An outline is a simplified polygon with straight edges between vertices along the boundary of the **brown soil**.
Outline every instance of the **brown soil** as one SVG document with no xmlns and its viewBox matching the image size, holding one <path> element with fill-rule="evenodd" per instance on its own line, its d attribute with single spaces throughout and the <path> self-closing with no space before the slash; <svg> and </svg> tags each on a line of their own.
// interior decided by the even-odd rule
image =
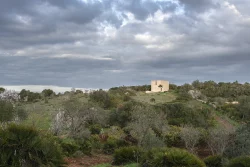
<svg viewBox="0 0 250 167">
<path fill-rule="evenodd" d="M 228 130 L 230 130 L 234 129 L 234 127 L 231 123 L 224 119 L 216 115 L 214 116 L 216 117 L 214 117 L 217 122 L 221 125 Z"/>
<path fill-rule="evenodd" d="M 111 163 L 112 161 L 112 156 L 100 154 L 96 154 L 96 155 L 80 157 L 78 158 L 66 158 L 66 162 L 68 163 L 68 167 L 90 167 L 100 164 L 107 163 Z"/>
</svg>

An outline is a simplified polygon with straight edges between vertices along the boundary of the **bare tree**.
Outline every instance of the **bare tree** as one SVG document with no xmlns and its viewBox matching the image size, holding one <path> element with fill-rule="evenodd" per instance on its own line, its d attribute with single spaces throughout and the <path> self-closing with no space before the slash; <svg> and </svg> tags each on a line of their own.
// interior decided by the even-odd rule
<svg viewBox="0 0 250 167">
<path fill-rule="evenodd" d="M 230 142 L 231 142 L 230 135 L 233 131 L 230 131 L 226 129 L 220 128 L 215 128 L 217 129 L 213 129 L 209 130 L 207 141 L 207 145 L 208 145 L 213 155 L 217 154 L 219 155 L 223 155 L 223 154 L 228 146 L 229 146 Z"/>
<path fill-rule="evenodd" d="M 147 107 L 135 107 L 135 108 L 132 115 L 132 123 L 128 126 L 132 129 L 131 133 L 138 141 L 138 145 L 142 146 L 150 140 L 152 141 L 152 136 L 155 140 L 157 137 L 157 133 L 156 135 L 155 130 L 161 134 L 167 131 L 168 129 L 168 125 L 166 119 L 166 115 L 162 114 L 164 113 L 159 113 L 155 111 L 151 108 Z M 151 146 L 146 146 L 149 147 Z"/>
<path fill-rule="evenodd" d="M 59 110 L 57 115 L 56 116 L 52 125 L 52 129 L 56 134 L 62 132 L 62 131 L 67 132 L 73 137 L 87 137 L 90 133 L 88 130 L 87 126 L 91 124 L 97 123 L 102 125 L 106 123 L 106 116 L 105 111 L 88 103 L 82 103 L 78 100 L 73 98 L 70 98 L 70 99 L 64 102 L 63 108 Z"/>
<path fill-rule="evenodd" d="M 19 95 L 16 91 L 12 90 L 5 90 L 1 93 L 0 94 L 0 100 L 2 100 L 7 101 L 12 103 L 16 102 L 20 100 L 20 96 Z"/>
<path fill-rule="evenodd" d="M 190 152 L 194 154 L 196 153 L 195 147 L 198 143 L 201 135 L 199 130 L 198 129 L 191 126 L 185 125 L 181 130 L 180 135 L 182 140 L 184 141 L 186 149 Z"/>
</svg>

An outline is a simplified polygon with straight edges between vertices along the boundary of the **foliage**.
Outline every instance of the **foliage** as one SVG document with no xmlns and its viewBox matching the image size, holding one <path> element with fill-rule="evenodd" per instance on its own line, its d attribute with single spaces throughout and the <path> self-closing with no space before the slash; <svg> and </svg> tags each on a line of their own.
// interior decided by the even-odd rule
<svg viewBox="0 0 250 167">
<path fill-rule="evenodd" d="M 187 101 L 192 99 L 192 96 L 187 92 L 179 92 L 178 97 L 175 99 L 178 101 Z"/>
<path fill-rule="evenodd" d="M 129 146 L 131 147 L 123 147 L 116 150 L 115 151 L 113 157 L 113 163 L 116 165 L 122 165 L 131 163 L 135 162 L 139 162 L 140 158 L 141 159 L 143 151 L 139 148 L 134 146 Z"/>
<path fill-rule="evenodd" d="M 103 152 L 106 154 L 113 154 L 115 150 L 115 149 L 129 145 L 127 144 L 128 143 L 124 141 L 124 140 L 112 138 L 108 138 L 107 140 L 103 145 Z"/>
<path fill-rule="evenodd" d="M 182 142 L 180 134 L 181 130 L 180 127 L 174 126 L 170 126 L 169 130 L 164 137 L 164 141 L 168 147 L 170 147 L 175 146 L 173 147 L 179 146 L 183 143 Z"/>
<path fill-rule="evenodd" d="M 237 157 L 233 159 L 232 158 L 227 166 L 228 167 L 249 167 L 250 165 L 250 157 L 248 156 L 240 156 L 242 157 Z"/>
<path fill-rule="evenodd" d="M 209 147 L 213 155 L 219 154 L 217 155 L 223 155 L 227 147 L 231 144 L 231 141 L 230 134 L 233 133 L 228 130 L 223 128 L 214 128 L 216 129 L 211 129 L 208 131 L 207 144 Z"/>
<path fill-rule="evenodd" d="M 53 95 L 54 94 L 56 93 L 52 90 L 50 89 L 44 89 L 42 92 L 42 93 L 44 96 L 45 97 L 49 97 Z"/>
<path fill-rule="evenodd" d="M 143 85 L 141 86 L 131 86 L 127 87 L 129 88 L 136 91 L 141 91 L 145 92 L 146 91 L 150 91 L 151 89 L 151 85 Z"/>
<path fill-rule="evenodd" d="M 196 152 L 195 147 L 198 143 L 201 135 L 199 130 L 196 128 L 189 126 L 185 126 L 181 129 L 180 136 L 183 141 L 184 141 L 186 149 L 192 153 L 195 154 Z"/>
<path fill-rule="evenodd" d="M 250 155 L 250 124 L 245 124 L 247 125 L 243 125 L 237 129 L 235 133 L 232 137 L 233 140 L 227 148 L 225 152 L 225 154 L 229 157 L 234 157 L 246 155 Z"/>
<path fill-rule="evenodd" d="M 91 135 L 88 128 L 89 126 L 94 124 L 98 124 L 102 125 L 106 123 L 106 116 L 105 111 L 95 106 L 90 103 L 83 103 L 77 99 L 73 98 L 71 98 L 64 102 L 63 107 L 63 111 L 59 112 L 56 118 L 54 123 L 54 127 L 58 127 L 57 124 L 59 124 L 60 128 L 68 132 L 72 137 L 77 138 L 83 138 L 81 137 L 87 138 Z M 62 124 L 60 123 L 63 122 Z"/>
<path fill-rule="evenodd" d="M 95 166 L 93 167 L 114 167 L 110 164 L 100 164 Z M 125 167 L 138 167 L 138 164 L 134 163 L 133 164 L 129 164 L 122 166 Z"/>
<path fill-rule="evenodd" d="M 22 89 L 20 93 L 19 92 L 20 98 L 21 100 L 30 102 L 34 102 L 38 100 L 39 99 L 41 99 L 41 95 L 38 93 L 32 92 L 28 90 Z"/>
<path fill-rule="evenodd" d="M 146 106 L 143 107 L 140 106 L 136 107 L 132 113 L 132 122 L 128 125 L 131 129 L 131 135 L 137 139 L 138 140 L 138 144 L 143 147 L 147 147 L 156 146 L 154 145 L 147 145 L 153 140 L 158 142 L 156 143 L 161 143 L 155 138 L 160 137 L 162 137 L 162 134 L 166 132 L 168 128 L 168 125 L 166 120 L 166 116 L 163 112 L 159 112 L 157 111 L 153 108 Z"/>
<path fill-rule="evenodd" d="M 61 149 L 58 144 L 54 138 L 48 135 L 44 135 L 32 128 L 18 125 L 11 124 L 5 129 L 0 130 L 0 147 L 1 151 L 0 160 L 0 166 L 13 166 L 17 167 L 28 166 L 40 166 L 59 167 L 64 165 Z"/>
<path fill-rule="evenodd" d="M 108 92 L 105 91 L 100 89 L 101 90 L 91 92 L 89 95 L 90 100 L 99 104 L 99 106 L 104 107 L 102 108 L 106 109 L 111 107 L 111 103 L 110 94 L 109 96 Z"/>
<path fill-rule="evenodd" d="M 97 124 L 94 124 L 89 126 L 89 131 L 90 129 L 91 134 L 100 134 L 102 128 L 101 125 Z"/>
<path fill-rule="evenodd" d="M 169 89 L 172 90 L 176 91 L 178 88 L 178 86 L 174 84 L 169 84 Z"/>
<path fill-rule="evenodd" d="M 155 98 L 151 98 L 150 101 L 151 102 L 155 103 L 156 99 L 155 101 Z"/>
<path fill-rule="evenodd" d="M 205 167 L 205 166 L 204 162 L 199 159 L 199 158 L 192 154 L 191 154 L 184 150 L 175 148 L 167 148 L 163 149 L 155 149 L 148 151 L 144 157 L 143 158 L 142 165 L 145 166 L 143 165 L 150 167 L 168 166 L 181 167 Z"/>
<path fill-rule="evenodd" d="M 23 121 L 27 119 L 28 118 L 28 114 L 26 110 L 23 108 L 19 107 L 15 107 L 15 114 L 16 118 L 15 119 L 19 121 Z"/>
<path fill-rule="evenodd" d="M 13 114 L 15 114 L 13 106 L 11 102 L 0 100 L 0 122 L 5 122 L 12 121 L 15 115 Z"/>
<path fill-rule="evenodd" d="M 0 87 L 0 93 L 4 92 L 5 90 L 5 88 Z"/>
<path fill-rule="evenodd" d="M 97 135 L 91 135 L 90 139 L 89 140 L 91 144 L 92 149 L 96 150 L 95 149 L 101 150 L 103 147 L 103 143 L 100 141 L 100 137 Z"/>
<path fill-rule="evenodd" d="M 81 139 L 75 139 L 76 142 L 79 146 L 79 152 L 80 150 L 83 154 L 90 155 L 91 153 L 92 148 L 91 143 L 89 139 L 85 139 L 83 138 Z"/>
<path fill-rule="evenodd" d="M 110 125 L 114 125 L 119 126 L 123 128 L 123 127 L 127 126 L 127 124 L 131 121 L 132 117 L 131 113 L 133 109 L 134 105 L 136 105 L 137 104 L 133 101 L 128 101 L 130 102 L 126 102 L 122 104 L 115 109 L 111 111 L 109 117 L 109 121 Z"/>
<path fill-rule="evenodd" d="M 19 101 L 20 98 L 17 92 L 12 90 L 5 90 L 1 92 L 0 93 L 0 100 L 7 101 L 13 103 Z"/>
<path fill-rule="evenodd" d="M 212 155 L 214 156 L 210 156 L 204 159 L 204 161 L 207 167 L 223 167 L 223 157 L 220 155 Z"/>
<path fill-rule="evenodd" d="M 78 94 L 83 94 L 83 91 L 81 90 L 76 90 L 75 93 Z"/>
<path fill-rule="evenodd" d="M 192 83 L 192 85 L 193 87 L 201 91 L 201 93 L 207 96 L 208 97 L 216 97 L 231 98 L 235 99 L 236 97 L 243 96 L 250 96 L 250 85 L 249 83 L 241 84 L 236 81 L 236 82 L 231 83 L 227 83 L 221 82 L 217 83 L 213 81 L 209 81 L 201 82 L 197 80 Z"/>
<path fill-rule="evenodd" d="M 151 131 L 148 131 L 150 132 L 146 134 L 143 141 L 142 140 L 141 146 L 146 150 L 148 150 L 154 148 L 159 148 L 164 147 L 167 145 L 163 142 L 165 141 L 160 137 L 156 135 L 156 134 Z"/>
<path fill-rule="evenodd" d="M 72 156 L 78 149 L 79 151 L 79 147 L 80 147 L 76 142 L 75 140 L 71 139 L 63 139 L 59 140 L 59 141 L 62 148 L 63 153 L 67 156 Z"/>
<path fill-rule="evenodd" d="M 168 103 L 160 106 L 165 113 L 166 113 L 168 122 L 170 125 L 174 125 L 181 126 L 182 124 L 186 124 L 191 125 L 195 127 L 203 127 L 207 128 L 207 127 L 211 126 L 212 114 L 211 116 L 212 109 L 208 106 L 204 105 L 199 102 L 193 101 L 191 101 L 187 103 L 178 102 L 172 103 Z"/>
<path fill-rule="evenodd" d="M 106 154 L 113 154 L 115 149 L 118 147 L 117 144 L 117 140 L 112 138 L 108 138 L 108 140 L 104 143 L 103 148 L 103 152 Z"/>
</svg>

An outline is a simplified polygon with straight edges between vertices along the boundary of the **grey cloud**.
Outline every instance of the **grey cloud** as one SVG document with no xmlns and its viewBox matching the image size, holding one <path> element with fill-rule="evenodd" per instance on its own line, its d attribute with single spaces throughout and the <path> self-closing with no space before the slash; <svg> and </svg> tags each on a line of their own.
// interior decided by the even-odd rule
<svg viewBox="0 0 250 167">
<path fill-rule="evenodd" d="M 145 20 L 149 15 L 153 15 L 157 10 L 161 10 L 164 12 L 172 12 L 177 9 L 177 4 L 167 1 L 153 2 L 149 0 L 144 0 L 146 1 L 140 0 L 125 0 L 127 1 L 122 1 L 115 6 L 117 6 L 119 10 L 123 10 L 128 11 L 134 14 L 137 19 L 141 20 Z"/>
<path fill-rule="evenodd" d="M 0 6 L 0 85 L 54 85 L 74 87 L 91 87 L 108 88 L 112 86 L 147 84 L 152 79 L 166 79 L 179 84 L 197 79 L 204 80 L 230 81 L 234 80 L 247 81 L 250 60 L 249 55 L 250 51 L 248 47 L 250 43 L 249 28 L 249 15 L 248 11 L 250 3 L 246 1 L 229 0 L 229 2 L 237 8 L 242 15 L 225 6 L 224 2 L 208 0 L 179 0 L 180 4 L 169 1 L 140 0 L 136 1 L 118 1 L 114 0 L 85 2 L 77 0 L 44 0 L 34 1 L 26 0 L 22 1 L 2 0 Z M 128 18 L 127 12 L 133 13 L 135 19 Z M 184 14 L 179 12 L 184 5 Z M 135 39 L 139 34 L 140 40 Z M 156 15 L 157 10 L 161 12 Z"/>
<path fill-rule="evenodd" d="M 210 9 L 214 8 L 218 8 L 220 6 L 219 3 L 217 3 L 212 0 L 179 0 L 180 3 L 184 5 L 187 12 L 193 13 L 193 12 L 197 13 L 204 12 Z"/>
</svg>

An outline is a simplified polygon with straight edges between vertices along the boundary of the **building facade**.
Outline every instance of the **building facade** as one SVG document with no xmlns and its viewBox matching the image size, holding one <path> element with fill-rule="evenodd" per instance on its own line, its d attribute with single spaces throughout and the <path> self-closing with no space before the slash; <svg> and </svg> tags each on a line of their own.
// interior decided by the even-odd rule
<svg viewBox="0 0 250 167">
<path fill-rule="evenodd" d="M 164 92 L 169 91 L 169 81 L 159 80 L 152 80 L 151 83 L 151 92 Z"/>
</svg>

